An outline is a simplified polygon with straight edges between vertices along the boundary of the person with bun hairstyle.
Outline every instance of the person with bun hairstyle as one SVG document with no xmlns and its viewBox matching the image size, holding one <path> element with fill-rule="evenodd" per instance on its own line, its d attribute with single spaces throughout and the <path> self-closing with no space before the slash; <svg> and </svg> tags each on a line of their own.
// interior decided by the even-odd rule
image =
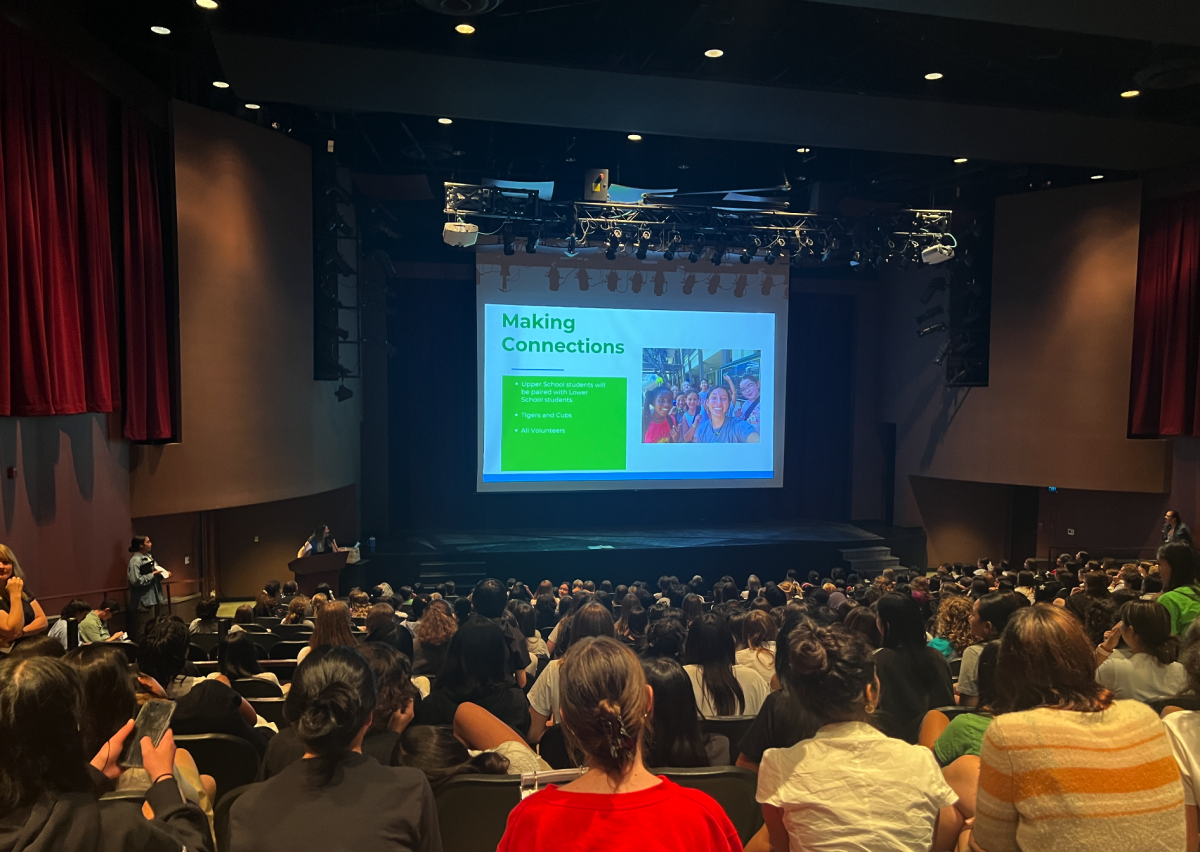
<svg viewBox="0 0 1200 852">
<path fill-rule="evenodd" d="M 562 661 L 560 679 L 562 725 L 570 746 L 583 754 L 587 771 L 578 779 L 560 788 L 553 784 L 523 800 L 511 813 L 497 852 L 605 852 L 634 848 L 641 852 L 739 852 L 742 848 L 735 829 L 721 807 L 705 793 L 682 787 L 645 769 L 642 746 L 653 720 L 654 698 L 635 653 L 611 637 L 600 637 L 574 642 Z"/>
<path fill-rule="evenodd" d="M 372 726 L 377 699 L 376 680 L 369 664 L 356 649 L 344 646 L 322 646 L 314 649 L 297 668 L 288 700 L 288 713 L 305 748 L 304 758 L 288 766 L 271 779 L 248 789 L 231 808 L 231 852 L 289 852 L 313 846 L 313 826 L 336 827 L 338 848 L 368 852 L 441 852 L 441 840 L 432 790 L 423 773 L 410 767 L 385 766 L 362 752 L 362 741 Z M 303 818 L 285 818 L 286 813 Z"/>
<path fill-rule="evenodd" d="M 787 636 L 787 689 L 821 725 L 814 737 L 787 748 L 767 749 L 759 766 L 758 794 L 773 851 L 869 849 L 873 852 L 904 852 L 948 848 L 943 836 L 935 847 L 939 819 L 957 825 L 956 795 L 945 780 L 931 751 L 884 735 L 870 723 L 881 696 L 874 655 L 865 638 L 838 625 L 823 627 L 805 622 Z"/>
</svg>

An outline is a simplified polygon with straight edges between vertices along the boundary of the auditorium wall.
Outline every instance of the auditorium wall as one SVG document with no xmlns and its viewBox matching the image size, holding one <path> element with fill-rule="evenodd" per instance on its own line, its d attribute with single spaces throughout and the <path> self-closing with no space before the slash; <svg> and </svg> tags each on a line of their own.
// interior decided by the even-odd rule
<svg viewBox="0 0 1200 852">
<path fill-rule="evenodd" d="M 1143 544 L 1173 483 L 1171 442 L 1130 440 L 1126 436 L 1131 343 L 1142 184 L 1130 181 L 1001 197 L 996 204 L 990 385 L 985 388 L 947 390 L 942 368 L 932 363 L 941 339 L 916 337 L 912 318 L 923 309 L 918 299 L 937 267 L 885 274 L 880 420 L 897 423 L 895 523 L 928 528 L 930 557 L 974 561 L 980 544 L 996 541 L 989 518 L 967 539 L 959 525 L 952 536 L 936 519 L 957 515 L 953 490 L 915 488 L 914 477 L 1003 485 L 1055 486 L 1060 489 L 1056 519 L 1042 516 L 1038 550 L 1061 538 L 1083 540 L 1083 534 L 1065 537 L 1066 518 L 1075 504 L 1101 518 L 1104 538 L 1136 547 Z"/>
<path fill-rule="evenodd" d="M 238 119 L 177 101 L 173 103 L 180 279 L 181 442 L 133 449 L 131 456 L 132 511 L 135 517 L 161 516 L 288 500 L 354 485 L 358 482 L 360 394 L 344 404 L 336 402 L 333 383 L 313 381 L 311 149 L 281 133 Z M 307 518 L 296 520 L 301 531 L 312 524 Z"/>
</svg>

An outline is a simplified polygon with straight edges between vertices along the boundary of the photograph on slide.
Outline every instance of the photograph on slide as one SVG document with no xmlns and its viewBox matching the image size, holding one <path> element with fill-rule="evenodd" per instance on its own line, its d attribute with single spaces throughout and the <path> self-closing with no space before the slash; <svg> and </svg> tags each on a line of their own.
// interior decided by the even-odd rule
<svg viewBox="0 0 1200 852">
<path fill-rule="evenodd" d="M 761 382 L 761 350 L 644 348 L 642 352 L 641 443 L 700 443 L 705 444 L 758 443 L 764 398 Z"/>
</svg>

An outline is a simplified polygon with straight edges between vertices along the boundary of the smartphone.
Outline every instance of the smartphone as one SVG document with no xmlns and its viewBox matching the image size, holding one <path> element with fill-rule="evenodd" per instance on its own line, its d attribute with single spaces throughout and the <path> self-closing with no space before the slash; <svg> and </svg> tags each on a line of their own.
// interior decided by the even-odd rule
<svg viewBox="0 0 1200 852">
<path fill-rule="evenodd" d="M 123 745 L 121 753 L 118 758 L 118 766 L 125 768 L 143 767 L 143 759 L 140 744 L 143 737 L 150 737 L 153 745 L 157 746 L 168 729 L 176 706 L 175 701 L 153 700 L 143 705 L 136 719 L 134 729 Z"/>
</svg>

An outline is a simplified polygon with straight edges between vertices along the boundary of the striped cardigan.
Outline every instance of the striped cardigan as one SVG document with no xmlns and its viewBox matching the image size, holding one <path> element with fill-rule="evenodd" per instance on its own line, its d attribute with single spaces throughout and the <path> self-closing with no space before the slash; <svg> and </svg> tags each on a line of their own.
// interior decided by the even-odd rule
<svg viewBox="0 0 1200 852">
<path fill-rule="evenodd" d="M 1126 699 L 1101 712 L 1085 713 L 1042 708 L 997 716 L 983 739 L 974 840 L 986 852 L 1101 850 L 1177 852 L 1185 847 L 1182 780 L 1160 721 L 1147 705 Z"/>
</svg>

